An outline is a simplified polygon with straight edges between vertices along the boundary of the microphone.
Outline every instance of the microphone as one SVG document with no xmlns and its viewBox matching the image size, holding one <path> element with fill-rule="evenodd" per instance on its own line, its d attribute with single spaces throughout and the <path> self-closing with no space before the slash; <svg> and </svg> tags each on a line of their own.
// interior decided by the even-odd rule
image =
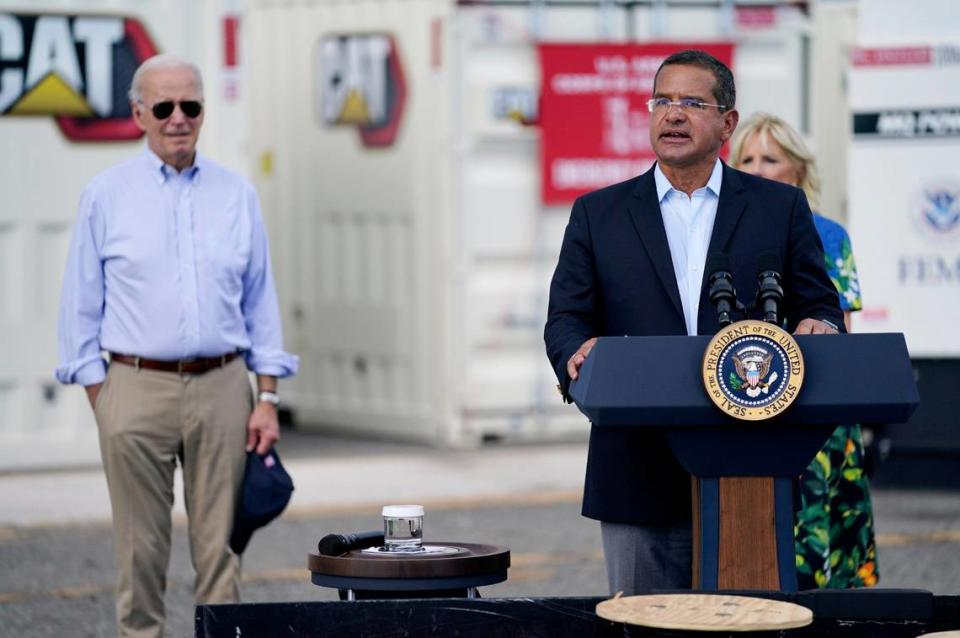
<svg viewBox="0 0 960 638">
<path fill-rule="evenodd" d="M 784 293 L 782 286 L 780 285 L 781 279 L 780 271 L 782 266 L 780 256 L 775 251 L 764 251 L 758 255 L 759 272 L 758 277 L 758 289 L 756 305 L 762 310 L 763 321 L 780 325 L 780 307 L 783 301 Z"/>
<path fill-rule="evenodd" d="M 328 534 L 321 539 L 318 544 L 318 550 L 321 555 L 328 556 L 339 556 L 353 550 L 380 546 L 384 545 L 384 535 L 382 531 L 377 530 L 373 531 L 340 534 Z"/>
<path fill-rule="evenodd" d="M 737 307 L 736 293 L 733 284 L 733 277 L 731 273 L 731 261 L 728 255 L 724 253 L 713 253 L 706 262 L 706 270 L 709 274 L 709 300 L 716 307 L 720 326 L 724 327 L 732 323 L 731 311 Z"/>
</svg>

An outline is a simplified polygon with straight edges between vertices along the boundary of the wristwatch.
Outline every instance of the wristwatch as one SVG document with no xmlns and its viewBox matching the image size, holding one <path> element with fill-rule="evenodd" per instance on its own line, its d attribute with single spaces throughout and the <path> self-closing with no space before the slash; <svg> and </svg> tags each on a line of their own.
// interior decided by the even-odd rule
<svg viewBox="0 0 960 638">
<path fill-rule="evenodd" d="M 279 405 L 280 401 L 279 395 L 277 393 L 268 391 L 261 391 L 258 395 L 258 401 L 263 402 L 270 403 L 276 406 Z"/>
</svg>

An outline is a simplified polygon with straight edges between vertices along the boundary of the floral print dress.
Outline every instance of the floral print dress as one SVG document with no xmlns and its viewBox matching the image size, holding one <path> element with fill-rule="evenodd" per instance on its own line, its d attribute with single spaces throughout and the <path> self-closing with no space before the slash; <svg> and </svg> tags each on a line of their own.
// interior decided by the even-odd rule
<svg viewBox="0 0 960 638">
<path fill-rule="evenodd" d="M 795 548 L 799 589 L 862 587 L 876 585 L 878 576 L 872 509 L 868 481 L 864 471 L 864 451 L 860 425 L 840 425 L 801 476 L 799 488 L 799 505 L 795 521 Z M 827 272 L 839 292 L 841 308 L 846 311 L 856 311 L 862 308 L 858 276 L 848 234 L 842 226 L 824 217 L 814 214 L 815 225 L 823 243 Z"/>
</svg>

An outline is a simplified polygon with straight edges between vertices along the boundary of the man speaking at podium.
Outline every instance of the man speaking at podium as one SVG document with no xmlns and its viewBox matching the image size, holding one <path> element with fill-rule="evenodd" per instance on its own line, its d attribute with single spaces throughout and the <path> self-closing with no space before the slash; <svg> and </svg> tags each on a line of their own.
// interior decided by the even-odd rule
<svg viewBox="0 0 960 638">
<path fill-rule="evenodd" d="M 722 252 L 729 255 L 735 287 L 742 291 L 755 289 L 759 253 L 773 251 L 782 259 L 783 315 L 794 334 L 836 334 L 843 321 L 836 291 L 824 270 L 822 249 L 805 196 L 799 189 L 730 169 L 719 160 L 720 147 L 732 136 L 738 122 L 733 75 L 723 63 L 702 51 L 688 50 L 671 55 L 659 66 L 650 103 L 650 138 L 657 160 L 654 168 L 637 177 L 582 196 L 574 203 L 551 286 L 545 337 L 547 351 L 565 398 L 570 384 L 599 336 L 713 335 L 720 326 L 709 300 L 704 269 L 708 254 Z M 675 460 L 662 435 L 654 429 L 608 428 L 591 429 L 582 515 L 599 520 L 611 593 L 633 594 L 654 589 L 681 589 L 691 587 L 691 479 Z"/>
</svg>

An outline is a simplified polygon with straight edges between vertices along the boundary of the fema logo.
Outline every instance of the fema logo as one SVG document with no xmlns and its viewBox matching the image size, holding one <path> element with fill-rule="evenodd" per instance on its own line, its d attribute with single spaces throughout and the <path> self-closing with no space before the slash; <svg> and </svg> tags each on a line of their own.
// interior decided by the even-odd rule
<svg viewBox="0 0 960 638">
<path fill-rule="evenodd" d="M 913 208 L 914 222 L 922 234 L 931 239 L 952 241 L 960 237 L 960 184 L 947 180 L 929 183 L 917 194 Z"/>
<path fill-rule="evenodd" d="M 757 321 L 741 321 L 728 326 L 711 340 L 704 355 L 703 368 L 705 389 L 713 402 L 731 417 L 746 420 L 760 420 L 773 417 L 791 405 L 799 392 L 804 372 L 802 355 L 793 337 L 775 325 Z"/>
</svg>

